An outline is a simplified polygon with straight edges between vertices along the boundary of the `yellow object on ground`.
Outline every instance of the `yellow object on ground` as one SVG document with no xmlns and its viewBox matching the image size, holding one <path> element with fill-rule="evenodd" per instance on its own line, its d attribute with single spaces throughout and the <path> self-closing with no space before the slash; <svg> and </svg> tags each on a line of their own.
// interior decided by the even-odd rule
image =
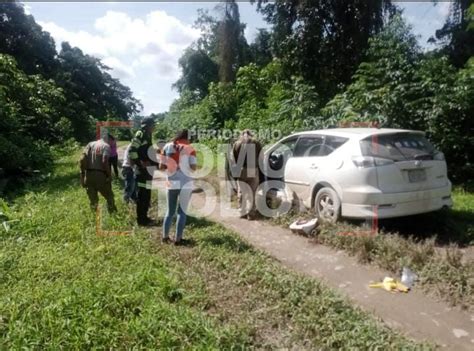
<svg viewBox="0 0 474 351">
<path fill-rule="evenodd" d="M 390 277 L 385 277 L 383 281 L 384 282 L 369 284 L 369 287 L 374 288 L 382 288 L 389 292 L 396 291 L 403 292 L 407 293 L 409 289 L 403 284 L 397 281 Z"/>
</svg>

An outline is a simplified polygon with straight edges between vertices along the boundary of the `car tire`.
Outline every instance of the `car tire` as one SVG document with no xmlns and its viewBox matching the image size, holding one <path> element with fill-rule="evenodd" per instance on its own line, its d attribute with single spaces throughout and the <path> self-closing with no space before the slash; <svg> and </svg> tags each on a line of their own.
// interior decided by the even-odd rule
<svg viewBox="0 0 474 351">
<path fill-rule="evenodd" d="M 317 192 L 314 203 L 314 209 L 319 219 L 324 222 L 328 222 L 333 223 L 337 222 L 340 217 L 341 202 L 337 194 L 333 189 L 328 187 L 324 187 Z"/>
</svg>

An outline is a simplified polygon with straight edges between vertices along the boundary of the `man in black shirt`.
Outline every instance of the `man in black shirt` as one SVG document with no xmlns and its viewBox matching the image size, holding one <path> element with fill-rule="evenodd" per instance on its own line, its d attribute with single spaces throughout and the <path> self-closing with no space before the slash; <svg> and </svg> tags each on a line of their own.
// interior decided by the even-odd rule
<svg viewBox="0 0 474 351">
<path fill-rule="evenodd" d="M 152 144 L 152 135 L 155 123 L 152 117 L 145 117 L 141 123 L 141 130 L 137 131 L 132 141 L 129 153 L 130 158 L 136 166 L 135 172 L 138 190 L 137 203 L 137 223 L 144 226 L 153 225 L 153 220 L 148 217 L 148 212 L 151 200 L 151 189 L 153 174 L 153 172 L 146 168 L 152 166 L 157 166 L 157 162 L 150 158 L 150 156 L 155 154 Z"/>
</svg>

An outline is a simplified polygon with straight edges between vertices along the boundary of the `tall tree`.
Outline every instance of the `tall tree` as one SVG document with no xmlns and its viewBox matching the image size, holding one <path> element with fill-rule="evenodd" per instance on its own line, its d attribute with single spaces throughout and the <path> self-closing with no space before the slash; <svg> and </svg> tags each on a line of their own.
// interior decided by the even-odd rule
<svg viewBox="0 0 474 351">
<path fill-rule="evenodd" d="M 470 57 L 474 56 L 474 34 L 473 30 L 469 28 L 470 18 L 469 8 L 474 5 L 474 0 L 457 0 L 452 3 L 451 2 L 450 13 L 445 23 L 442 28 L 436 31 L 436 39 L 444 45 L 443 52 L 447 54 L 450 58 L 450 60 L 456 67 L 462 67 Z"/>
<path fill-rule="evenodd" d="M 271 61 L 273 56 L 272 51 L 272 36 L 270 32 L 266 29 L 259 29 L 256 36 L 254 42 L 250 44 L 251 60 L 253 62 L 259 66 L 265 66 Z"/>
<path fill-rule="evenodd" d="M 31 167 L 35 168 L 44 166 L 45 161 L 50 159 L 49 154 L 49 145 L 63 141 L 70 136 L 70 125 L 68 120 L 62 116 L 61 110 L 65 100 L 61 89 L 55 85 L 53 81 L 45 79 L 39 75 L 26 75 L 18 66 L 14 58 L 9 55 L 0 54 L 0 154 L 0 167 L 7 171 L 13 171 L 18 169 Z"/>
<path fill-rule="evenodd" d="M 292 75 L 299 75 L 314 84 L 321 96 L 327 99 L 333 96 L 335 92 L 339 91 L 341 83 L 347 85 L 361 60 L 368 45 L 368 39 L 382 28 L 385 14 L 394 11 L 389 0 L 333 0 L 329 1 L 309 0 L 280 0 L 270 3 L 263 0 L 258 0 L 258 7 L 267 21 L 273 26 L 274 38 L 274 51 L 277 57 L 281 59 L 286 70 Z"/>
<path fill-rule="evenodd" d="M 240 21 L 240 15 L 238 6 L 235 0 L 226 0 L 218 6 L 223 16 L 219 22 L 218 29 L 219 77 L 221 82 L 226 83 L 234 81 L 238 67 L 245 65 L 248 61 L 249 49 L 244 34 L 245 25 L 242 25 Z"/>
<path fill-rule="evenodd" d="M 238 68 L 248 63 L 250 56 L 250 49 L 244 35 L 245 25 L 240 23 L 240 18 L 238 6 L 234 1 L 227 1 L 215 7 L 220 15 L 219 19 L 210 15 L 208 11 L 198 10 L 198 18 L 195 23 L 195 27 L 201 30 L 201 37 L 187 48 L 179 61 L 182 72 L 181 78 L 173 85 L 182 95 L 186 92 L 186 101 L 190 98 L 197 101 L 204 98 L 209 92 L 210 83 L 219 81 L 230 82 L 234 80 Z"/>
<path fill-rule="evenodd" d="M 74 135 L 78 140 L 85 141 L 93 137 L 94 125 L 97 120 L 118 119 L 126 120 L 141 109 L 140 102 L 134 98 L 129 88 L 122 85 L 117 79 L 113 79 L 107 72 L 108 68 L 101 63 L 99 59 L 86 55 L 78 48 L 72 47 L 65 42 L 58 57 L 60 64 L 60 70 L 57 77 L 57 82 L 64 90 L 67 100 L 65 108 L 66 114 L 70 117 L 74 131 Z"/>
<path fill-rule="evenodd" d="M 174 83 L 173 87 L 177 89 L 181 96 L 186 95 L 186 102 L 190 99 L 197 101 L 204 98 L 208 93 L 208 87 L 210 83 L 218 81 L 218 28 L 219 24 L 216 18 L 209 14 L 208 10 L 198 9 L 198 17 L 193 26 L 201 31 L 201 36 L 185 50 L 179 61 L 179 65 L 181 69 L 182 73 L 181 77 Z"/>
<path fill-rule="evenodd" d="M 48 32 L 44 32 L 31 15 L 26 15 L 24 11 L 23 5 L 15 2 L 0 2 L 0 52 L 6 54 L 13 56 L 22 70 L 28 74 L 41 74 L 48 78 L 53 76 L 57 67 L 57 63 L 55 59 L 56 53 L 54 41 Z"/>
<path fill-rule="evenodd" d="M 173 86 L 182 94 L 186 89 L 193 94 L 198 99 L 204 98 L 208 93 L 208 87 L 211 82 L 216 82 L 218 79 L 218 65 L 202 48 L 201 50 L 197 44 L 186 49 L 183 55 L 179 60 L 179 64 L 182 70 L 182 74 L 178 81 Z"/>
</svg>

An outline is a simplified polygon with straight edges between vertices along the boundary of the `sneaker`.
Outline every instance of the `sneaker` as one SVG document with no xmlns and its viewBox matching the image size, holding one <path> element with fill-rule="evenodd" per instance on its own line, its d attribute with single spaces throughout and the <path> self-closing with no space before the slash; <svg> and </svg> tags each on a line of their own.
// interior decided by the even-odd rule
<svg viewBox="0 0 474 351">
<path fill-rule="evenodd" d="M 137 220 L 137 222 L 139 226 L 151 226 L 155 225 L 155 223 L 152 219 L 148 218 L 147 218 L 143 220 Z"/>
<path fill-rule="evenodd" d="M 189 243 L 188 242 L 186 239 L 178 239 L 180 240 L 175 240 L 174 243 L 174 245 L 179 246 L 183 246 Z"/>
<path fill-rule="evenodd" d="M 168 237 L 164 238 L 161 239 L 162 244 L 168 244 L 172 243 L 172 240 Z"/>
</svg>

